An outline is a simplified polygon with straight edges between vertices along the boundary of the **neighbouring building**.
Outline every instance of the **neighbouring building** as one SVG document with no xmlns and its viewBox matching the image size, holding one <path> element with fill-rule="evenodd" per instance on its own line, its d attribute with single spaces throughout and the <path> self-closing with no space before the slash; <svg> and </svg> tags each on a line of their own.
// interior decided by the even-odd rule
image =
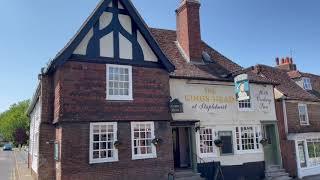
<svg viewBox="0 0 320 180">
<path fill-rule="evenodd" d="M 280 152 L 277 122 L 274 98 L 274 82 L 264 77 L 251 72 L 251 69 L 244 69 L 215 50 L 201 40 L 200 25 L 200 0 L 182 0 L 177 10 L 177 31 L 149 28 L 134 7 L 130 0 L 102 0 L 74 37 L 39 75 L 39 84 L 28 112 L 31 118 L 30 135 L 29 164 L 35 179 L 82 180 L 95 179 L 141 180 L 145 179 L 164 180 L 175 174 L 176 179 L 185 179 L 185 175 L 194 180 L 200 179 L 195 172 L 199 171 L 203 177 L 212 177 L 215 172 L 207 171 L 207 167 L 213 171 L 220 163 L 226 180 L 242 179 L 259 179 L 264 177 L 266 167 L 282 164 Z"/>
<path fill-rule="evenodd" d="M 273 166 L 282 166 L 279 143 L 278 131 L 274 97 L 274 82 L 251 72 L 251 68 L 244 69 L 215 50 L 201 40 L 199 11 L 200 1 L 183 1 L 177 11 L 177 31 L 150 29 L 160 46 L 175 66 L 176 70 L 170 74 L 170 82 L 171 108 L 173 120 L 171 123 L 173 136 L 173 153 L 175 169 L 184 168 L 196 169 L 208 178 L 212 178 L 217 164 L 221 165 L 224 178 L 228 180 L 247 179 L 260 179 L 264 177 L 267 168 Z M 242 85 L 246 92 L 236 96 L 235 89 L 241 89 Z M 235 83 L 235 79 L 240 79 L 240 84 Z M 222 141 L 222 147 L 218 147 L 220 142 Z M 261 140 L 266 140 L 263 146 Z"/>
<path fill-rule="evenodd" d="M 297 176 L 300 178 L 313 175 L 320 174 L 320 76 L 315 75 L 298 71 L 296 65 L 291 58 L 276 59 L 277 66 L 273 67 L 262 65 L 257 65 L 255 68 L 255 72 L 279 84 L 275 88 L 276 107 L 279 126 L 280 141 L 283 164 L 285 168 L 290 174 L 292 176 Z"/>
</svg>

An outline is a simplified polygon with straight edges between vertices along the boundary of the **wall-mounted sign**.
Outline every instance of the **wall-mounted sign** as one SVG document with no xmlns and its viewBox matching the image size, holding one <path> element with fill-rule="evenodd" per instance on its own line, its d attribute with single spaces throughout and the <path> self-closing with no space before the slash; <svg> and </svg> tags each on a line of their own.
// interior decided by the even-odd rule
<svg viewBox="0 0 320 180">
<path fill-rule="evenodd" d="M 57 162 L 59 159 L 59 145 L 60 144 L 56 143 L 54 145 L 54 158 Z"/>
<path fill-rule="evenodd" d="M 248 76 L 247 74 L 242 74 L 237 76 L 236 76 L 234 80 L 235 80 L 235 90 L 236 98 L 238 101 L 249 100 L 250 100 L 250 87 L 249 83 Z"/>
<path fill-rule="evenodd" d="M 174 100 L 170 102 L 170 109 L 171 113 L 183 113 L 183 105 L 178 99 L 174 99 Z"/>
<path fill-rule="evenodd" d="M 193 92 L 189 94 L 189 93 L 185 95 L 184 102 L 186 102 L 186 105 L 191 106 L 191 109 L 196 111 L 198 112 L 215 113 L 220 112 L 224 112 L 230 109 L 230 105 L 235 103 L 235 99 L 233 95 L 225 93 L 223 89 L 220 89 L 216 87 L 215 88 L 211 87 L 206 87 L 204 88 L 200 88 Z"/>
</svg>

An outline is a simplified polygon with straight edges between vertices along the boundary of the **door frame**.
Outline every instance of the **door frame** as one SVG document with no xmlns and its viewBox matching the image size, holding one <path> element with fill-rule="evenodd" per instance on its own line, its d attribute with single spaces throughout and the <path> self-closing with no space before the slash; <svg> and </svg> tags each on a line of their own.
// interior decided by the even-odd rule
<svg viewBox="0 0 320 180">
<path fill-rule="evenodd" d="M 261 126 L 262 131 L 264 130 L 264 126 L 273 126 L 274 135 L 275 142 L 271 142 L 274 147 L 276 147 L 275 151 L 273 152 L 276 157 L 277 164 L 275 165 L 280 165 L 281 167 L 283 166 L 281 152 L 280 144 L 280 140 L 278 126 L 276 121 L 264 121 L 262 122 L 261 123 L 262 128 Z M 265 152 L 264 152 L 265 162 L 266 164 L 266 157 L 267 159 Z M 264 148 L 262 149 L 264 150 Z"/>
<path fill-rule="evenodd" d="M 175 121 L 171 123 L 171 126 L 172 132 L 174 128 L 186 128 L 188 129 L 188 133 L 189 149 L 190 149 L 189 153 L 190 165 L 190 169 L 191 169 L 195 172 L 197 172 L 197 162 L 196 151 L 197 153 L 196 144 L 196 133 L 195 122 L 191 122 L 189 121 L 185 122 L 181 121 L 177 122 Z M 173 158 L 175 161 L 174 155 L 173 153 Z M 172 153 L 173 151 L 173 145 L 172 147 Z"/>
</svg>

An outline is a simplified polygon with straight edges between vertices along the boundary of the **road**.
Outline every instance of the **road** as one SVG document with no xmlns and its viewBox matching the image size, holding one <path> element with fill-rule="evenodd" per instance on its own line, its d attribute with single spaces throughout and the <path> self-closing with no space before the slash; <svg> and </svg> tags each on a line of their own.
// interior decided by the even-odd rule
<svg viewBox="0 0 320 180">
<path fill-rule="evenodd" d="M 14 155 L 13 151 L 4 151 L 0 150 L 0 179 L 3 180 L 12 180 L 16 179 L 14 178 L 15 162 Z"/>
</svg>

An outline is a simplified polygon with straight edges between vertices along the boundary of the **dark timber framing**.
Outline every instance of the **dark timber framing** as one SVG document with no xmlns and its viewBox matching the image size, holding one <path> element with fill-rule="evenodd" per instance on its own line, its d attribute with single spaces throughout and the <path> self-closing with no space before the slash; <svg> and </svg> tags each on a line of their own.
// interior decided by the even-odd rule
<svg viewBox="0 0 320 180">
<path fill-rule="evenodd" d="M 45 74 L 54 72 L 56 68 L 64 64 L 67 60 L 78 61 L 76 60 L 94 63 L 101 63 L 120 64 L 122 59 L 119 58 L 119 32 L 132 43 L 133 51 L 133 58 L 130 63 L 127 61 L 121 64 L 126 64 L 140 66 L 155 67 L 156 63 L 144 61 L 143 52 L 137 40 L 137 30 L 139 30 L 157 57 L 159 61 L 157 64 L 161 63 L 164 68 L 169 72 L 174 71 L 175 67 L 174 66 L 162 51 L 152 36 L 146 24 L 136 10 L 133 5 L 129 0 L 119 0 L 125 9 L 118 9 L 118 0 L 102 0 L 97 8 L 84 24 L 76 35 L 66 46 L 50 63 L 43 73 Z M 99 39 L 112 31 L 114 32 L 114 58 L 110 58 L 100 57 L 98 50 L 99 50 Z M 93 38 L 89 41 L 86 56 L 73 55 L 74 51 L 92 27 L 94 32 Z M 103 12 L 109 12 L 113 13 L 113 18 L 111 24 L 107 27 L 99 31 L 99 19 Z M 129 15 L 132 20 L 132 34 L 128 33 L 120 24 L 118 17 L 119 14 Z M 113 1 L 113 7 L 107 7 Z"/>
</svg>

